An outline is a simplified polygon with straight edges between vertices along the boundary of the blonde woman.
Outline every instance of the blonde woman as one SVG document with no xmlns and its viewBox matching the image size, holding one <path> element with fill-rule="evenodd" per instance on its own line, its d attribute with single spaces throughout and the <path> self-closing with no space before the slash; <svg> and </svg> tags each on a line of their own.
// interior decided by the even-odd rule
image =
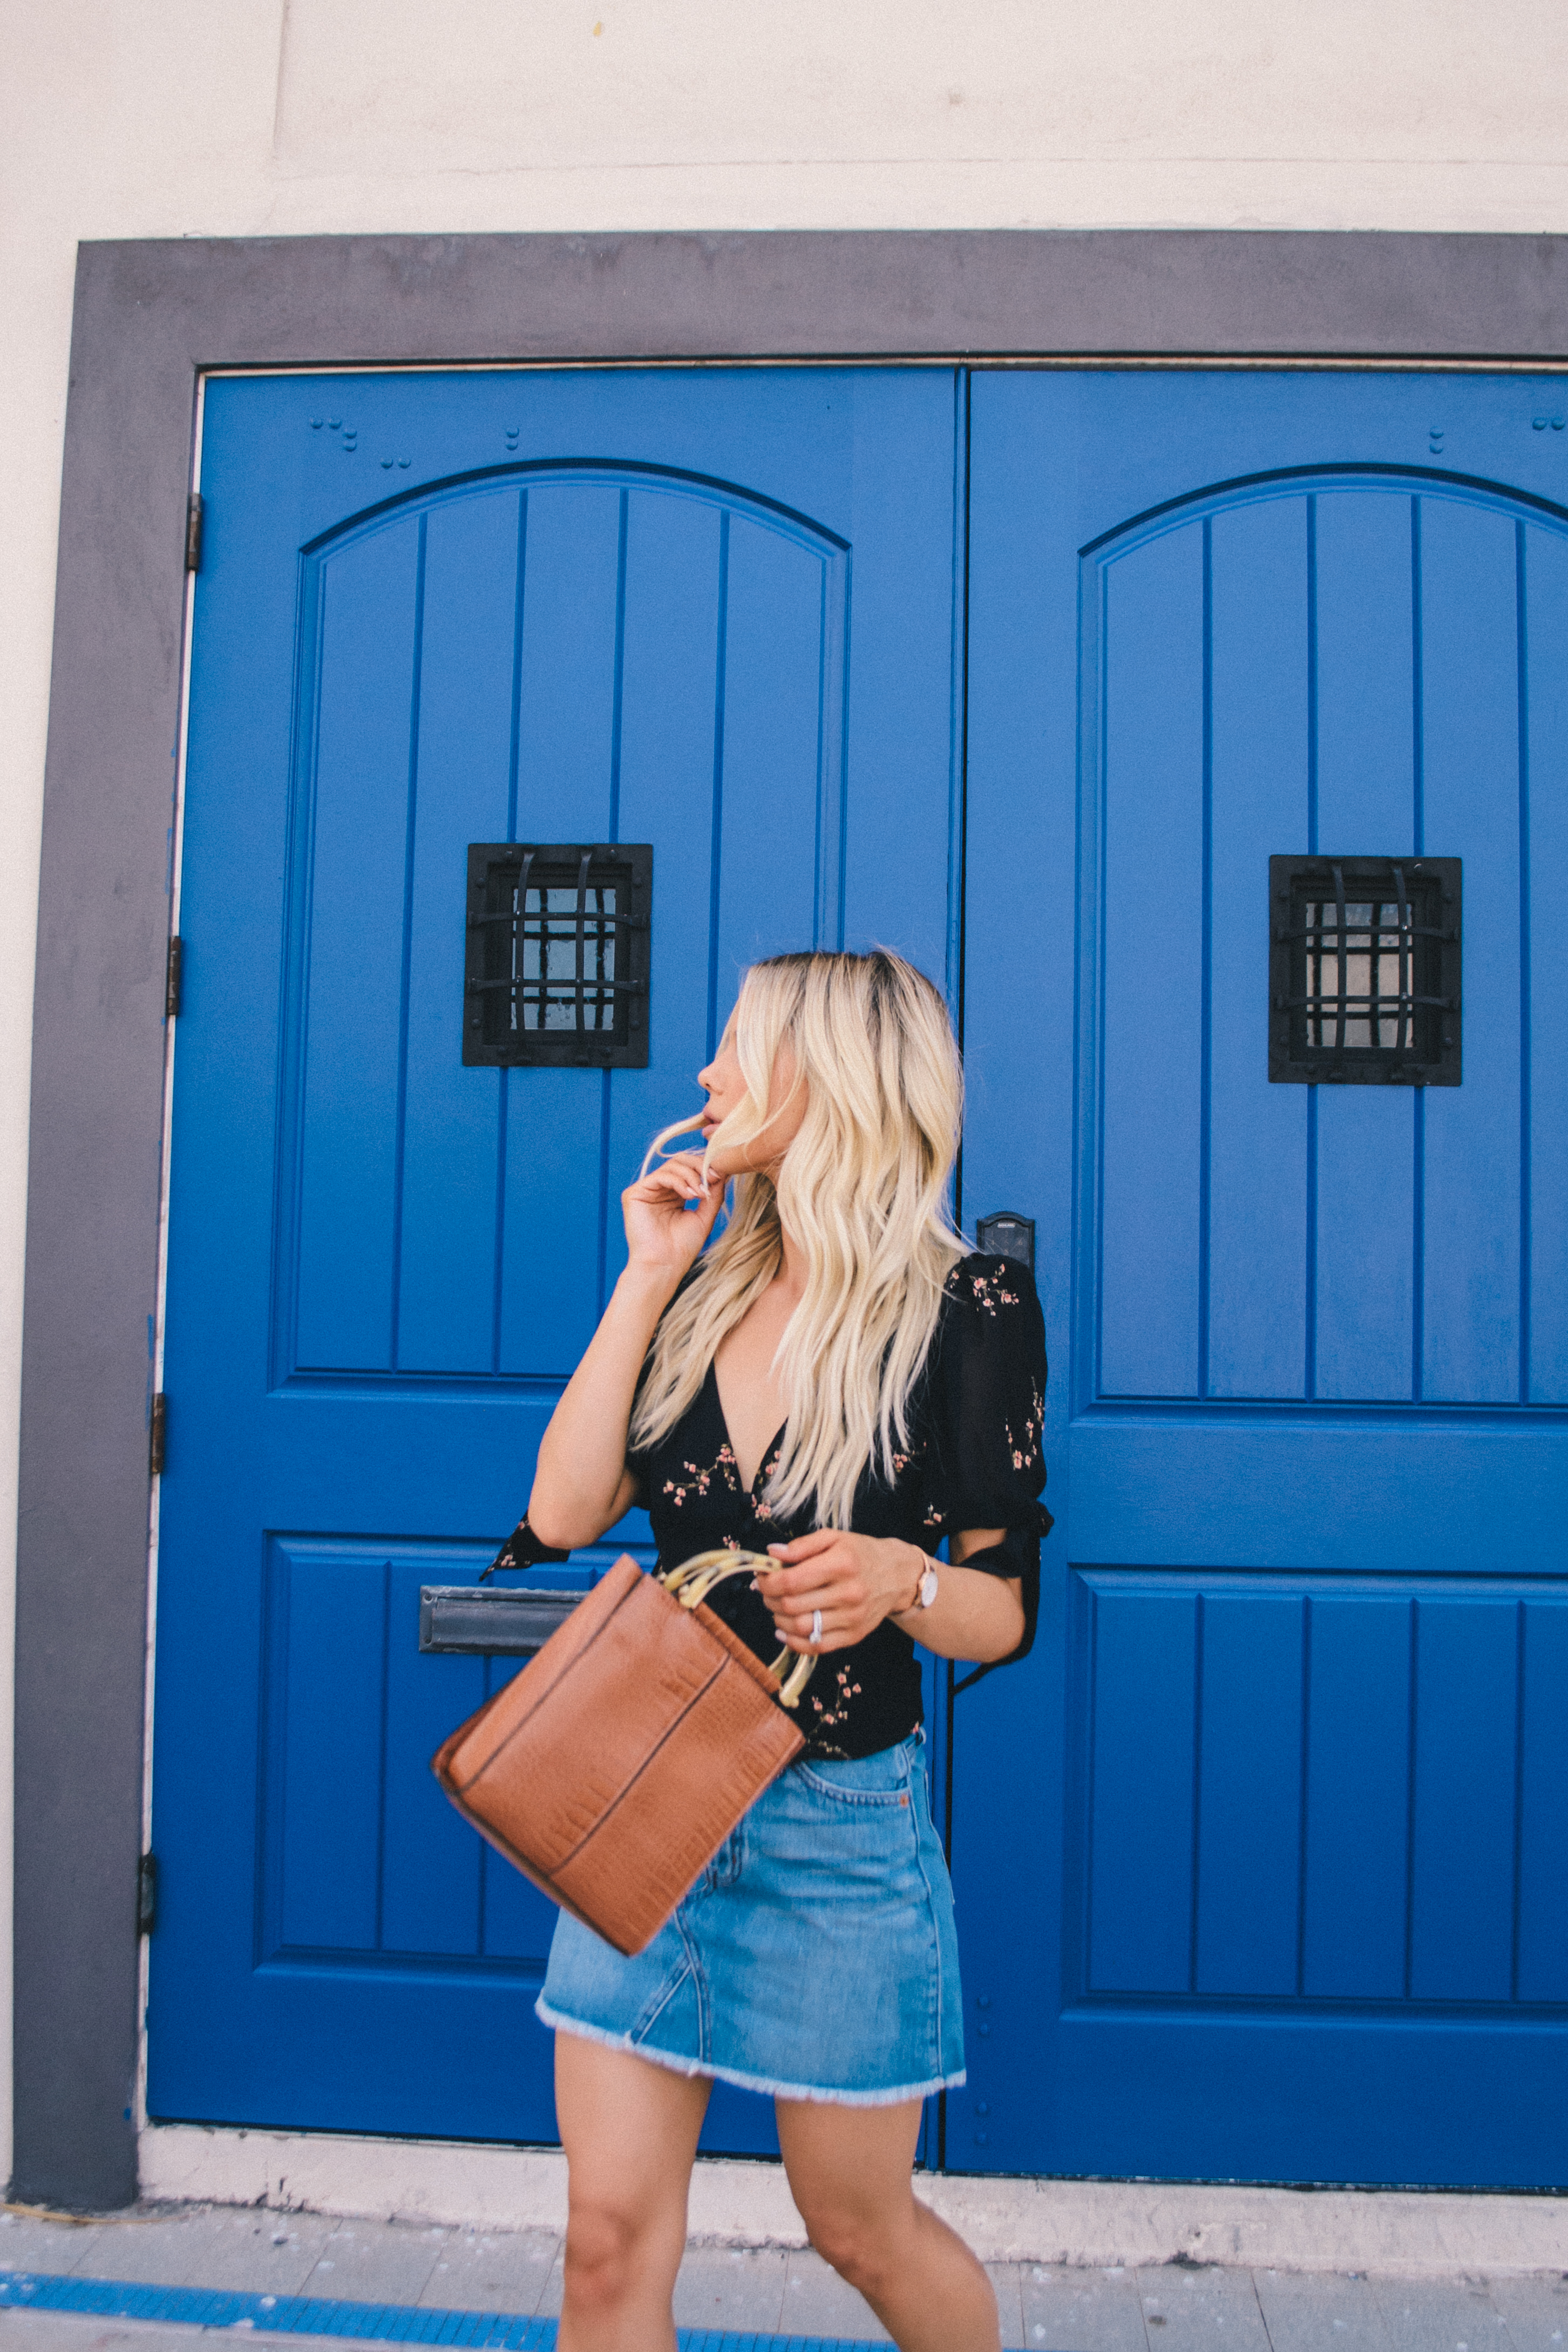
<svg viewBox="0 0 1568 2352">
<path fill-rule="evenodd" d="M 945 1657 L 998 1663 L 1028 1649 L 1038 1587 L 1044 1355 L 1041 1319 L 1030 1275 L 1007 1260 L 967 1254 L 944 1205 L 960 1129 L 961 1072 L 944 1001 L 908 962 L 878 953 L 786 955 L 752 967 L 704 1087 L 703 1149 L 654 1160 L 623 1196 L 629 1263 L 543 1440 L 525 1527 L 541 1546 L 588 1545 L 641 1502 L 667 1566 L 719 1544 L 768 1552 L 772 1572 L 719 1585 L 709 1601 L 760 1657 L 785 1644 L 819 1659 L 800 1711 L 805 1754 L 764 1793 L 645 1952 L 625 1959 L 573 1919 L 559 1919 L 538 2012 L 556 2032 L 557 2107 L 570 2174 L 561 2352 L 650 2352 L 675 2346 L 670 2299 L 684 2246 L 689 2177 L 713 2078 L 773 2095 L 789 2187 L 815 2246 L 862 2293 L 904 2352 L 997 2352 L 997 2305 L 981 2263 L 911 2192 L 923 2099 L 963 2080 L 962 2013 L 950 1882 L 929 1812 L 916 1643 Z M 731 1185 L 728 1223 L 708 1244 Z"/>
</svg>

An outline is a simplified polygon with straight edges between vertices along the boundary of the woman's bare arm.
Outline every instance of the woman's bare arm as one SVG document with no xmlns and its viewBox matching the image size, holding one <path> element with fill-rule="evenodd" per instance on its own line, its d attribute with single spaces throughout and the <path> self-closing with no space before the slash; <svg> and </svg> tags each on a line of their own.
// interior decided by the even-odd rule
<svg viewBox="0 0 1568 2352">
<path fill-rule="evenodd" d="M 1023 1638 L 1025 1627 L 1021 1579 L 998 1577 L 961 1566 L 963 1559 L 1001 1541 L 1005 1529 L 965 1530 L 949 1538 L 949 1563 L 938 1564 L 938 1594 L 929 1609 L 890 1612 L 894 1622 L 919 1643 L 937 1655 L 980 1664 L 1008 1657 Z"/>
<path fill-rule="evenodd" d="M 636 1498 L 636 1484 L 625 1464 L 628 1427 L 639 1375 L 658 1319 L 706 1240 L 723 1197 L 723 1181 L 716 1178 L 705 1192 L 701 1160 L 693 1153 L 671 1158 L 622 1195 L 630 1255 L 594 1336 L 544 1432 L 528 1510 L 528 1524 L 543 1544 L 565 1549 L 593 1542 L 622 1516 Z"/>
</svg>

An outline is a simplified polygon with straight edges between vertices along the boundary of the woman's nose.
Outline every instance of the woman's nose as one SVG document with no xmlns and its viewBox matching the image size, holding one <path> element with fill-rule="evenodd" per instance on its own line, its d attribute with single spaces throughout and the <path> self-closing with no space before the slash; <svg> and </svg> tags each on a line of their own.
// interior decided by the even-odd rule
<svg viewBox="0 0 1568 2352">
<path fill-rule="evenodd" d="M 711 1066 L 706 1066 L 696 1074 L 696 1082 L 706 1092 L 712 1093 L 713 1082 L 711 1072 Z"/>
</svg>

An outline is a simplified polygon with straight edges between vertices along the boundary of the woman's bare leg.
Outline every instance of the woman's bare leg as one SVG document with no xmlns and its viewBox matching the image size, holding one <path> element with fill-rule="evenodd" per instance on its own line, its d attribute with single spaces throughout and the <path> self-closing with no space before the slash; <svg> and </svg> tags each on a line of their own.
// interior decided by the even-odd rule
<svg viewBox="0 0 1568 2352">
<path fill-rule="evenodd" d="M 711 2086 L 707 2078 L 686 2076 L 562 2030 L 556 2034 L 555 2078 L 558 2117 L 569 2167 L 569 2213 L 565 2258 L 565 2300 L 559 2341 L 559 2352 L 675 2352 L 672 2295 L 685 2242 L 689 2178 Z"/>
<path fill-rule="evenodd" d="M 871 2107 L 776 2101 L 779 2138 L 790 2188 L 813 2245 L 864 2297 L 903 2352 L 999 2352 L 998 2318 L 994 2293 L 982 2265 L 952 2230 L 913 2196 L 912 2174 L 922 2103 Z"/>
</svg>

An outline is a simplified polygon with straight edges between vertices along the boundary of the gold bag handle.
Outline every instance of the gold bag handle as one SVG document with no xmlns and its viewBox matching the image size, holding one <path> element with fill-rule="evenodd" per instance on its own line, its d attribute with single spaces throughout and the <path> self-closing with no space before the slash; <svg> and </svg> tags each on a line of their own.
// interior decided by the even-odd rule
<svg viewBox="0 0 1568 2352">
<path fill-rule="evenodd" d="M 687 1611 L 695 1609 L 718 1583 L 739 1572 L 773 1571 L 779 1564 L 764 1555 L 725 1548 L 700 1552 L 662 1577 L 662 1583 Z M 771 1663 L 770 1671 L 781 1683 L 779 1704 L 792 1712 L 797 1706 L 817 1661 L 810 1653 L 795 1656 L 792 1669 L 785 1679 L 785 1669 L 794 1653 L 784 1647 Z"/>
</svg>

